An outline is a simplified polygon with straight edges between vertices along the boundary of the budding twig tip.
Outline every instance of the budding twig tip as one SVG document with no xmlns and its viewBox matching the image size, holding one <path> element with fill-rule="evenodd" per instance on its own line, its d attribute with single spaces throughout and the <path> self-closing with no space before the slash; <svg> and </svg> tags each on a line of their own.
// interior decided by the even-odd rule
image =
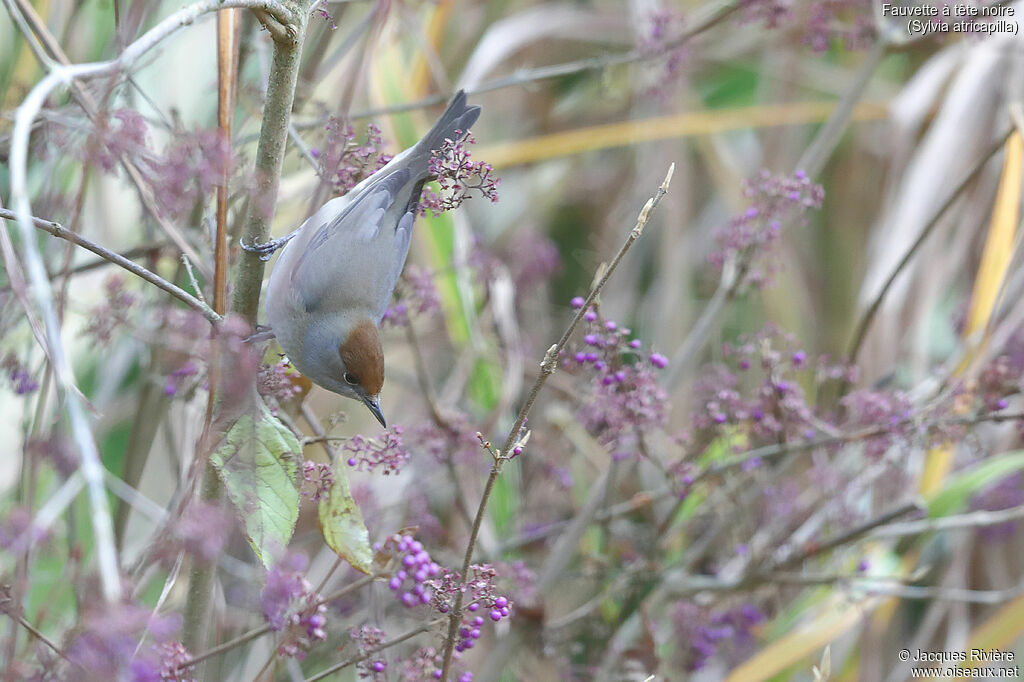
<svg viewBox="0 0 1024 682">
<path fill-rule="evenodd" d="M 674 172 L 675 164 L 673 161 L 670 165 L 664 180 L 660 187 L 662 192 L 667 192 L 671 182 Z"/>
</svg>

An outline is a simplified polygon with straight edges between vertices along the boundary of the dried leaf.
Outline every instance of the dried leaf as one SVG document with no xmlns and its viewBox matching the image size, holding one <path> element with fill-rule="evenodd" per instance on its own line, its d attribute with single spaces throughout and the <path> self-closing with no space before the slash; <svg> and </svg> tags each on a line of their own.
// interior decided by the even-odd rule
<svg viewBox="0 0 1024 682">
<path fill-rule="evenodd" d="M 322 533 L 327 544 L 333 551 L 359 571 L 370 574 L 373 560 L 373 552 L 369 542 L 368 533 L 361 512 L 352 498 L 344 462 L 340 460 L 334 465 L 334 482 L 327 495 L 319 504 L 319 518 Z"/>
</svg>

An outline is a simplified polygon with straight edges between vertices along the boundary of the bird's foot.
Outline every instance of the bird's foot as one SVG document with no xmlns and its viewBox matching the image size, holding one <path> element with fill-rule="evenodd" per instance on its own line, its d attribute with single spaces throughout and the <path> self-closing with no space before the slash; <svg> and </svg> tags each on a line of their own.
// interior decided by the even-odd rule
<svg viewBox="0 0 1024 682">
<path fill-rule="evenodd" d="M 250 253 L 257 255 L 260 260 L 266 262 L 271 256 L 271 255 L 290 241 L 297 233 L 297 231 L 286 236 L 259 244 L 247 244 L 241 240 L 239 242 L 242 249 Z"/>
<path fill-rule="evenodd" d="M 244 343 L 254 343 L 269 340 L 276 337 L 273 329 L 264 325 L 257 325 L 254 333 L 245 339 L 244 338 Z"/>
</svg>

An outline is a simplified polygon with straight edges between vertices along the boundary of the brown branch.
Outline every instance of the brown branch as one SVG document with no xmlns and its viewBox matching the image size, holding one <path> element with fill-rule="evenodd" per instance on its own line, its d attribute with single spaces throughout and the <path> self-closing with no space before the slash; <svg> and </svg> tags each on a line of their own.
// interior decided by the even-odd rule
<svg viewBox="0 0 1024 682">
<path fill-rule="evenodd" d="M 123 256 L 91 241 L 77 233 L 64 227 L 58 223 L 33 216 L 32 220 L 35 227 L 83 248 L 126 270 L 175 297 L 199 312 L 212 323 L 219 323 L 222 318 L 207 305 L 187 292 Z M 17 219 L 15 212 L 7 209 L 0 208 L 0 218 L 13 221 Z"/>
<path fill-rule="evenodd" d="M 592 305 L 627 252 L 642 234 L 652 212 L 667 192 L 674 170 L 673 163 L 654 196 L 649 199 L 640 212 L 635 225 L 624 243 L 609 265 L 607 266 L 559 340 L 548 349 L 540 365 L 540 372 L 516 418 L 502 448 L 496 454 L 474 520 L 463 561 L 461 578 L 463 589 L 467 583 L 476 542 L 490 496 L 503 464 L 508 458 L 513 446 L 520 438 L 520 433 L 531 410 L 546 381 L 556 369 L 559 355 L 588 309 Z M 456 635 L 461 618 L 464 590 L 458 590 L 450 616 L 443 656 L 442 680 L 448 680 Z"/>
</svg>

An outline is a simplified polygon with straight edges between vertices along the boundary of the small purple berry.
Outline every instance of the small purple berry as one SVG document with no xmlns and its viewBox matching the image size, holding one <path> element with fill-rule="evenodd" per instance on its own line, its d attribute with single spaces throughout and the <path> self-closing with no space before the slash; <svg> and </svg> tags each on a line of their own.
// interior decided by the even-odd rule
<svg viewBox="0 0 1024 682">
<path fill-rule="evenodd" d="M 593 311 L 589 311 L 584 315 L 584 319 L 589 322 L 594 322 L 597 318 L 597 314 Z"/>
<path fill-rule="evenodd" d="M 615 331 L 618 327 L 617 323 L 616 322 L 612 320 L 608 320 L 605 324 L 605 328 L 609 331 Z"/>
<path fill-rule="evenodd" d="M 347 460 L 347 464 L 352 467 L 356 466 L 358 461 L 354 458 L 350 458 Z"/>
<path fill-rule="evenodd" d="M 573 309 L 577 309 L 582 308 L 585 303 L 585 299 L 581 297 L 577 296 L 572 299 L 570 303 Z"/>
<path fill-rule="evenodd" d="M 402 581 L 396 577 L 392 578 L 389 582 L 389 588 L 394 591 L 396 591 L 400 589 L 402 585 Z"/>
<path fill-rule="evenodd" d="M 642 342 L 638 339 L 634 339 L 629 342 L 629 347 L 634 349 L 638 349 L 642 346 Z"/>
<path fill-rule="evenodd" d="M 657 353 L 652 353 L 649 358 L 652 365 L 660 369 L 666 368 L 668 364 L 668 359 L 664 355 Z"/>
<path fill-rule="evenodd" d="M 478 611 L 479 607 L 480 606 L 478 602 L 472 602 L 467 606 L 467 610 L 473 612 Z"/>
<path fill-rule="evenodd" d="M 376 672 L 383 672 L 386 666 L 386 664 L 382 661 L 377 661 L 373 663 L 373 670 Z"/>
<path fill-rule="evenodd" d="M 504 607 L 500 609 L 501 616 L 506 618 L 509 614 L 509 609 L 506 607 Z"/>
<path fill-rule="evenodd" d="M 473 624 L 478 627 L 484 624 L 484 619 L 480 616 L 476 616 L 473 620 Z"/>
<path fill-rule="evenodd" d="M 497 622 L 501 620 L 502 616 L 501 610 L 496 609 L 492 609 L 489 615 L 492 621 Z"/>
<path fill-rule="evenodd" d="M 500 596 L 494 599 L 494 605 L 499 608 L 507 607 L 508 603 L 507 598 L 503 596 Z"/>
<path fill-rule="evenodd" d="M 577 352 L 574 357 L 575 361 L 580 364 L 583 364 L 586 360 L 586 354 L 582 352 Z"/>
</svg>

